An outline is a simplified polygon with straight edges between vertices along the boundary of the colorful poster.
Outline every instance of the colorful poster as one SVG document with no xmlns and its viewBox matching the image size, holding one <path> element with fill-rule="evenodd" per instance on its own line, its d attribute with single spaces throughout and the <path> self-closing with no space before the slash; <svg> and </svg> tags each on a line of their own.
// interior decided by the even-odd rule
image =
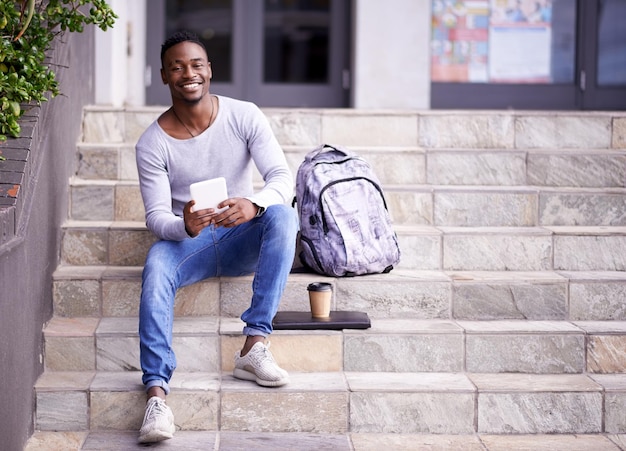
<svg viewBox="0 0 626 451">
<path fill-rule="evenodd" d="M 458 0 L 435 0 L 433 3 L 431 53 L 431 76 L 433 81 L 456 82 L 487 82 L 487 63 L 489 15 L 489 0 L 462 1 Z"/>
<path fill-rule="evenodd" d="M 550 0 L 491 0 L 491 11 L 489 35 L 489 81 L 493 83 L 549 83 L 551 79 L 551 42 L 552 38 L 551 21 L 552 6 Z"/>
<path fill-rule="evenodd" d="M 432 16 L 431 61 L 431 80 L 437 82 L 494 83 L 545 83 L 551 81 L 552 0 L 433 0 Z"/>
</svg>

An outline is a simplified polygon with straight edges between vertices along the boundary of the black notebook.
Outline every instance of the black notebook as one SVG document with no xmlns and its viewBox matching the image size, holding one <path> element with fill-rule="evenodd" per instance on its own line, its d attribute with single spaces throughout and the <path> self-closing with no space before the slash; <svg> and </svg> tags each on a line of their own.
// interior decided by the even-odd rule
<svg viewBox="0 0 626 451">
<path fill-rule="evenodd" d="M 273 321 L 273 328 L 276 330 L 285 330 L 300 329 L 304 330 L 321 329 L 337 330 L 344 329 L 366 329 L 372 327 L 367 313 L 351 311 L 331 311 L 329 318 L 314 318 L 309 311 L 302 312 L 290 311 L 279 311 L 276 315 Z"/>
</svg>

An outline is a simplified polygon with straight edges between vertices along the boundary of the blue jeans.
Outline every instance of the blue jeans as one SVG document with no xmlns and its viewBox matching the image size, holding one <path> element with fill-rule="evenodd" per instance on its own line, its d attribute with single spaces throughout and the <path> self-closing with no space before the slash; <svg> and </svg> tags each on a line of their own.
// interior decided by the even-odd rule
<svg viewBox="0 0 626 451">
<path fill-rule="evenodd" d="M 172 346 L 172 334 L 175 296 L 177 289 L 211 277 L 230 276 L 240 276 L 254 273 L 252 298 L 250 307 L 240 317 L 246 324 L 243 330 L 244 335 L 268 336 L 272 331 L 272 321 L 277 311 L 286 282 L 293 263 L 298 225 L 295 210 L 285 205 L 274 205 L 267 208 L 262 216 L 233 228 L 207 227 L 196 237 L 179 241 L 158 241 L 149 250 L 143 270 L 139 320 L 140 358 L 146 390 L 159 385 L 169 394 L 169 381 L 176 366 L 176 360 Z"/>
</svg>

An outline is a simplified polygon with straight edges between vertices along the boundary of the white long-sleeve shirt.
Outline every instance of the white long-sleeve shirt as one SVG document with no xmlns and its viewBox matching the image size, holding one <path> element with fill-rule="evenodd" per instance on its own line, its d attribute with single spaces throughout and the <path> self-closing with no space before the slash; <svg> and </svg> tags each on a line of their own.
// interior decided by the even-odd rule
<svg viewBox="0 0 626 451">
<path fill-rule="evenodd" d="M 158 238 L 178 241 L 188 238 L 183 219 L 183 207 L 190 199 L 189 187 L 192 183 L 218 177 L 225 177 L 229 197 L 246 197 L 258 206 L 266 208 L 270 205 L 289 202 L 293 195 L 293 179 L 282 149 L 275 137 L 265 116 L 255 104 L 226 97 L 219 96 L 219 109 L 213 124 L 202 133 L 193 138 L 183 140 L 170 137 L 155 120 L 141 136 L 136 146 L 136 156 L 141 192 L 146 212 L 146 225 Z M 263 188 L 255 194 L 253 189 L 253 163 L 265 181 Z"/>
</svg>

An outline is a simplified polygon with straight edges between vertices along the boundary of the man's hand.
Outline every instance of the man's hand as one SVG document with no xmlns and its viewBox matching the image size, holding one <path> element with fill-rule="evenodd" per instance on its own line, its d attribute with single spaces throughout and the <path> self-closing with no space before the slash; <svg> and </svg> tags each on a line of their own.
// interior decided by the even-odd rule
<svg viewBox="0 0 626 451">
<path fill-rule="evenodd" d="M 229 207 L 221 213 L 215 213 L 215 209 L 206 209 L 193 212 L 191 207 L 196 203 L 192 200 L 185 205 L 183 212 L 186 231 L 191 237 L 195 237 L 206 227 L 212 224 L 229 228 L 248 222 L 256 216 L 259 207 L 257 206 L 248 199 L 242 198 L 229 198 L 219 204 L 218 208 Z"/>
</svg>

